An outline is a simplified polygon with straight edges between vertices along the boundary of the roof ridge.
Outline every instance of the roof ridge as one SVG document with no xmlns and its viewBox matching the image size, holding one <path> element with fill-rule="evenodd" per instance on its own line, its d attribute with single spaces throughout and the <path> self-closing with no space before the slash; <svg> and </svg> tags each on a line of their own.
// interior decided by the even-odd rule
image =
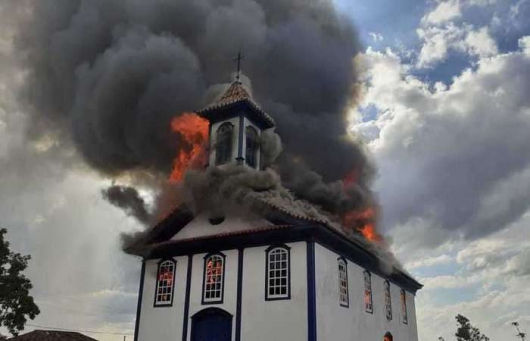
<svg viewBox="0 0 530 341">
<path fill-rule="evenodd" d="M 225 91 L 213 101 L 197 112 L 200 115 L 218 109 L 224 108 L 237 103 L 246 103 L 261 115 L 266 122 L 271 126 L 275 125 L 274 119 L 262 109 L 260 105 L 255 101 L 250 90 L 240 81 L 237 80 L 232 82 L 226 91 Z"/>
</svg>

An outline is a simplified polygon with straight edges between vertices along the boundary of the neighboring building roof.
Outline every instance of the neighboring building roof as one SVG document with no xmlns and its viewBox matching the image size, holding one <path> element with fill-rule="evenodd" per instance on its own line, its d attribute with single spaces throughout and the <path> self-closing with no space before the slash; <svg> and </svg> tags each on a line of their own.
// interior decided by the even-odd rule
<svg viewBox="0 0 530 341">
<path fill-rule="evenodd" d="M 89 337 L 77 332 L 56 331 L 46 330 L 34 330 L 34 331 L 8 339 L 8 340 L 19 341 L 96 341 L 98 340 Z"/>
<path fill-rule="evenodd" d="M 203 109 L 197 112 L 198 114 L 211 120 L 214 119 L 217 113 L 226 109 L 230 109 L 239 104 L 247 105 L 255 112 L 257 120 L 258 119 L 264 122 L 265 128 L 269 128 L 275 126 L 273 118 L 269 115 L 255 102 L 250 93 L 240 81 L 234 81 L 226 91 L 226 92 L 219 97 Z"/>
</svg>

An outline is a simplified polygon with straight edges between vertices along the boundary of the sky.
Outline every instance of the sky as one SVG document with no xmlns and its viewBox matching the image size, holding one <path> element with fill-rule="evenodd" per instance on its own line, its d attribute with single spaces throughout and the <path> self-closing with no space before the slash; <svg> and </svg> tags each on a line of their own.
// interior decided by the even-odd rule
<svg viewBox="0 0 530 341">
<path fill-rule="evenodd" d="M 518 321 L 527 332 L 530 326 L 530 290 L 528 285 L 530 253 L 530 102 L 527 95 L 530 83 L 530 1 L 475 0 L 463 1 L 378 1 L 369 2 L 337 1 L 336 6 L 356 23 L 366 50 L 355 59 L 362 71 L 362 103 L 350 112 L 352 132 L 363 137 L 378 167 L 378 174 L 375 186 L 383 208 L 383 229 L 392 242 L 392 249 L 408 270 L 425 286 L 417 295 L 419 340 L 454 339 L 455 314 L 463 314 L 493 340 L 516 340 L 511 321 Z"/>
<path fill-rule="evenodd" d="M 530 0 L 453 0 L 447 1 L 335 0 L 336 9 L 355 24 L 364 49 L 354 60 L 360 71 L 361 103 L 349 109 L 350 131 L 357 138 L 362 139 L 378 170 L 374 188 L 383 209 L 381 228 L 398 259 L 425 286 L 417 295 L 419 340 L 453 339 L 456 313 L 465 315 L 493 340 L 515 340 L 515 331 L 510 323 L 517 319 L 523 330 L 530 331 L 530 202 L 530 97 Z M 0 225 L 6 227 L 14 250 L 33 255 L 27 274 L 34 284 L 33 293 L 42 312 L 26 330 L 43 326 L 105 332 L 110 334 L 85 333 L 103 341 L 132 339 L 140 268 L 139 260 L 120 252 L 119 233 L 142 229 L 137 222 L 102 199 L 101 190 L 112 183 L 84 164 L 73 146 L 56 146 L 60 141 L 53 133 L 31 140 L 25 138 L 29 118 L 13 95 L 22 78 L 10 60 L 13 32 L 3 31 L 0 38 Z"/>
</svg>

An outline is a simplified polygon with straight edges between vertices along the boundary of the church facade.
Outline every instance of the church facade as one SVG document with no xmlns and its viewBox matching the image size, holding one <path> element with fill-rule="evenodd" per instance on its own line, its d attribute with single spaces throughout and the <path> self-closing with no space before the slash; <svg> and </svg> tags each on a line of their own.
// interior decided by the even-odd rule
<svg viewBox="0 0 530 341">
<path fill-rule="evenodd" d="M 377 253 L 323 221 L 277 205 L 260 203 L 268 208 L 213 219 L 206 213 L 195 214 L 185 206 L 181 206 L 152 229 L 130 251 L 143 257 L 135 335 L 135 341 L 161 341 L 172 340 L 195 341 L 302 341 L 361 340 L 417 341 L 415 294 L 422 286 L 402 270 L 384 271 Z M 274 126 L 274 120 L 258 106 L 241 83 L 237 81 L 216 101 L 198 114 L 210 121 L 210 165 L 218 167 L 231 163 L 256 169 L 261 169 L 259 139 L 262 132 Z"/>
</svg>

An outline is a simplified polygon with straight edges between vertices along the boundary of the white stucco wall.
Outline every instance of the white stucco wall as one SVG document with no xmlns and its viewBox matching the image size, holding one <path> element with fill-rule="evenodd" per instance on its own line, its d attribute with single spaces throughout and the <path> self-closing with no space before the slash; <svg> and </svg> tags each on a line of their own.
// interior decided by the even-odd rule
<svg viewBox="0 0 530 341">
<path fill-rule="evenodd" d="M 265 292 L 266 250 L 268 246 L 248 248 L 244 250 L 243 289 L 242 296 L 242 316 L 241 339 L 251 341 L 298 341 L 307 340 L 307 278 L 306 255 L 306 241 L 287 244 L 290 248 L 291 270 L 291 300 L 265 301 Z"/>
<path fill-rule="evenodd" d="M 191 334 L 192 318 L 194 314 L 206 308 L 215 307 L 225 310 L 233 316 L 232 321 L 232 340 L 235 340 L 235 329 L 237 297 L 237 281 L 238 259 L 238 250 L 220 251 L 226 256 L 225 261 L 224 295 L 222 304 L 202 304 L 202 290 L 204 270 L 204 256 L 207 254 L 197 254 L 193 256 L 193 262 L 192 277 L 190 295 L 190 300 L 188 328 L 188 340 L 191 340 Z"/>
<path fill-rule="evenodd" d="M 387 331 L 392 333 L 395 341 L 417 341 L 417 331 L 414 295 L 406 292 L 407 302 L 408 324 L 403 324 L 403 318 L 401 314 L 400 287 L 391 282 L 391 291 L 393 320 L 387 321 L 385 314 L 384 289 L 384 278 L 372 273 L 373 315 L 364 311 L 364 287 L 363 268 L 348 260 L 349 307 L 340 307 L 338 293 L 338 276 L 337 259 L 339 255 L 316 243 L 315 248 L 317 335 L 317 339 L 322 341 L 381 340 Z M 253 247 L 244 249 L 242 287 L 241 339 L 256 341 L 307 341 L 307 242 L 296 242 L 287 244 L 290 248 L 291 298 L 287 300 L 265 301 L 266 250 L 268 246 Z M 148 260 L 146 264 L 139 332 L 139 341 L 181 340 L 187 274 L 188 256 L 173 258 L 177 261 L 176 269 L 174 298 L 172 307 L 153 307 L 158 260 Z M 224 295 L 222 304 L 202 304 L 202 290 L 204 270 L 204 254 L 193 255 L 188 323 L 188 340 L 191 340 L 192 316 L 205 308 L 216 307 L 221 308 L 232 315 L 232 341 L 235 339 L 237 296 L 238 250 L 219 250 L 226 255 L 225 264 Z"/>
<path fill-rule="evenodd" d="M 373 314 L 365 312 L 364 299 L 364 269 L 356 264 L 348 260 L 349 308 L 340 306 L 338 292 L 338 271 L 337 260 L 339 255 L 316 243 L 315 247 L 317 324 L 318 340 L 332 340 L 336 341 L 357 340 L 382 340 L 386 332 L 391 332 L 395 341 L 417 341 L 417 333 L 415 317 L 414 297 L 410 292 L 406 293 L 407 298 L 408 324 L 402 324 L 400 293 L 400 287 L 391 282 L 392 321 L 387 321 L 385 313 L 384 290 L 384 279 L 377 275 L 372 273 Z"/>
<path fill-rule="evenodd" d="M 241 333 L 241 340 L 265 341 L 276 340 L 307 340 L 307 291 L 306 242 L 287 243 L 290 248 L 291 272 L 291 298 L 287 300 L 265 301 L 266 246 L 249 248 L 244 248 Z M 188 258 L 176 256 L 177 264 L 173 307 L 153 307 L 156 284 L 156 273 L 159 260 L 147 260 L 139 333 L 139 341 L 157 341 L 176 340 L 182 338 L 182 327 Z M 204 254 L 193 255 L 188 323 L 188 340 L 191 340 L 192 316 L 202 310 L 212 307 L 221 308 L 232 315 L 232 340 L 235 340 L 237 294 L 238 250 L 220 250 L 226 255 L 225 264 L 224 295 L 222 304 L 202 304 L 202 296 L 204 269 Z"/>
<path fill-rule="evenodd" d="M 172 307 L 154 307 L 154 302 L 156 287 L 156 279 L 159 260 L 148 260 L 146 263 L 143 292 L 141 306 L 141 314 L 138 341 L 176 340 L 177 335 L 182 335 L 183 314 L 186 282 L 188 259 L 187 257 L 174 257 L 176 264 L 175 281 L 173 303 Z"/>
<path fill-rule="evenodd" d="M 228 214 L 227 215 L 222 223 L 217 225 L 213 225 L 209 222 L 209 218 L 208 214 L 204 213 L 198 215 L 180 231 L 176 235 L 171 238 L 174 240 L 179 240 L 203 236 L 208 236 L 222 233 L 254 229 L 265 228 L 271 225 L 270 222 L 254 214 L 241 212 L 237 216 Z"/>
</svg>

